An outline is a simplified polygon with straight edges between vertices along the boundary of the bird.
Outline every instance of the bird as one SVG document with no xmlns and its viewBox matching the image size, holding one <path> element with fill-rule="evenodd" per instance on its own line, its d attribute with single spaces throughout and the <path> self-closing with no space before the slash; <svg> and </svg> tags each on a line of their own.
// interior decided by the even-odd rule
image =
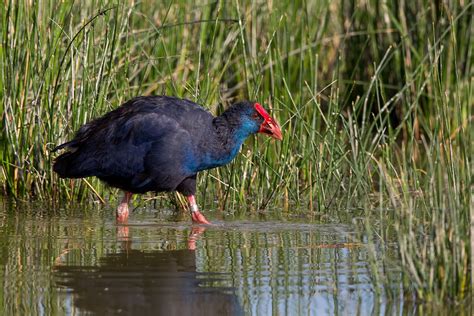
<svg viewBox="0 0 474 316">
<path fill-rule="evenodd" d="M 129 215 L 129 203 L 133 194 L 142 194 L 148 192 L 179 192 L 187 198 L 192 222 L 198 224 L 211 224 L 200 211 L 195 198 L 197 174 L 202 171 L 222 166 L 230 163 L 239 151 L 244 141 L 252 134 L 261 133 L 279 140 L 283 138 L 280 126 L 276 120 L 272 118 L 260 103 L 249 101 L 241 101 L 229 106 L 220 116 L 214 116 L 202 106 L 189 100 L 170 96 L 159 95 L 155 96 L 138 96 L 124 103 L 117 108 L 81 126 L 72 140 L 56 146 L 51 152 L 65 151 L 54 160 L 53 169 L 61 178 L 82 178 L 94 176 L 112 187 L 118 188 L 124 191 L 123 197 L 116 210 L 117 221 L 126 222 Z"/>
</svg>

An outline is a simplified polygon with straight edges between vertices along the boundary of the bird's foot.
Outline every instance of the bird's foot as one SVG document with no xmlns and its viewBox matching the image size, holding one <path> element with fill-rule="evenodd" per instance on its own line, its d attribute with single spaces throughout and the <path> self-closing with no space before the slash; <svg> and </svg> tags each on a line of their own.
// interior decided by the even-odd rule
<svg viewBox="0 0 474 316">
<path fill-rule="evenodd" d="M 116 211 L 116 220 L 121 223 L 126 222 L 128 219 L 129 213 L 128 204 L 121 203 L 118 207 Z"/>
<path fill-rule="evenodd" d="M 194 195 L 191 195 L 187 196 L 189 203 L 191 214 L 192 220 L 194 224 L 202 224 L 211 225 L 211 224 L 204 216 L 199 210 L 199 209 L 196 203 Z"/>
<path fill-rule="evenodd" d="M 124 196 L 116 211 L 116 218 L 117 222 L 122 223 L 126 222 L 128 219 L 129 213 L 129 209 L 128 205 L 131 198 L 133 194 L 130 192 L 124 191 Z"/>
<path fill-rule="evenodd" d="M 198 224 L 202 224 L 211 225 L 211 221 L 210 223 L 199 210 L 195 210 L 191 212 L 191 215 L 193 223 Z"/>
</svg>

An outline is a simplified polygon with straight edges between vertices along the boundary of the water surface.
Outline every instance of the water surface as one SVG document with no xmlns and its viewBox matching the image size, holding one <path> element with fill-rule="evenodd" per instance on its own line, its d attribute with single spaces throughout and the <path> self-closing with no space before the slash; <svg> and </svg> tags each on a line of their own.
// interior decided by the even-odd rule
<svg viewBox="0 0 474 316">
<path fill-rule="evenodd" d="M 217 214 L 208 214 L 214 221 L 214 226 L 207 228 L 192 226 L 188 220 L 174 221 L 168 212 L 145 208 L 133 213 L 127 225 L 117 225 L 112 209 L 99 207 L 88 209 L 58 209 L 54 211 L 39 205 L 9 206 L 5 204 L 0 211 L 0 249 L 1 275 L 0 304 L 4 314 L 41 315 L 59 314 L 78 315 L 86 314 L 183 315 L 307 315 L 399 314 L 413 309 L 413 305 L 404 301 L 399 293 L 400 270 L 396 267 L 384 267 L 383 275 L 390 277 L 393 282 L 389 289 L 374 284 L 374 276 L 379 268 L 374 262 L 373 252 L 362 234 L 349 224 L 323 224 L 306 219 L 274 218 L 269 214 L 262 220 L 224 220 Z"/>
</svg>

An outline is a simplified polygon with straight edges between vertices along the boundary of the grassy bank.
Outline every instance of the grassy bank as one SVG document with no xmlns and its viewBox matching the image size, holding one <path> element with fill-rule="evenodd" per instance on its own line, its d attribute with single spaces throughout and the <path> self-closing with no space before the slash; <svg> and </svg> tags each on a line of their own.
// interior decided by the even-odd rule
<svg viewBox="0 0 474 316">
<path fill-rule="evenodd" d="M 80 181 L 58 180 L 51 167 L 54 156 L 49 152 L 55 145 L 69 139 L 83 123 L 112 109 L 135 95 L 166 94 L 188 98 L 206 106 L 216 114 L 234 100 L 253 99 L 272 109 L 282 125 L 284 141 L 271 144 L 267 138 L 257 138 L 245 144 L 239 157 L 229 166 L 208 172 L 200 177 L 199 200 L 205 204 L 239 212 L 275 207 L 328 221 L 354 217 L 376 244 L 387 244 L 379 252 L 388 251 L 394 241 L 400 254 L 407 289 L 426 300 L 446 299 L 461 301 L 469 295 L 472 285 L 470 214 L 472 172 L 473 68 L 473 4 L 469 2 L 401 1 L 370 1 L 326 1 L 229 1 L 205 2 L 183 1 L 111 3 L 103 1 L 43 3 L 24 1 L 8 2 L 1 8 L 0 61 L 1 136 L 0 143 L 2 193 L 17 199 L 39 198 L 50 200 L 106 200 L 115 194 L 94 179 Z M 383 272 L 376 272 L 380 281 L 384 280 Z"/>
</svg>

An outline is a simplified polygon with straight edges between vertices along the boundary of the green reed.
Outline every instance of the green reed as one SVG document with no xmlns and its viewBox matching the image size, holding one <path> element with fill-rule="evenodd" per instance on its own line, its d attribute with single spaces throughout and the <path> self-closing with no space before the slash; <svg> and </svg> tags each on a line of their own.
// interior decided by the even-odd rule
<svg viewBox="0 0 474 316">
<path fill-rule="evenodd" d="M 256 137 L 245 144 L 239 157 L 229 166 L 203 173 L 198 180 L 201 204 L 239 214 L 272 208 L 307 215 L 323 221 L 339 221 L 357 215 L 371 242 L 386 244 L 387 248 L 372 251 L 391 251 L 389 244 L 395 242 L 403 265 L 406 284 L 419 298 L 463 300 L 472 288 L 472 250 L 474 239 L 471 229 L 472 127 L 473 4 L 469 2 L 403 1 L 289 1 L 226 1 L 208 2 L 180 1 L 124 3 L 97 0 L 87 2 L 31 3 L 26 1 L 8 2 L 1 9 L 0 47 L 1 151 L 1 183 L 3 194 L 19 199 L 37 198 L 55 201 L 62 200 L 81 201 L 113 199 L 117 192 L 106 188 L 95 179 L 61 181 L 52 171 L 54 156 L 50 151 L 54 146 L 69 139 L 82 124 L 114 108 L 135 95 L 168 94 L 191 99 L 218 113 L 235 100 L 253 99 L 270 108 L 282 125 L 284 140 L 277 143 L 263 137 Z M 384 276 L 375 271 L 377 281 L 383 281 Z"/>
</svg>

